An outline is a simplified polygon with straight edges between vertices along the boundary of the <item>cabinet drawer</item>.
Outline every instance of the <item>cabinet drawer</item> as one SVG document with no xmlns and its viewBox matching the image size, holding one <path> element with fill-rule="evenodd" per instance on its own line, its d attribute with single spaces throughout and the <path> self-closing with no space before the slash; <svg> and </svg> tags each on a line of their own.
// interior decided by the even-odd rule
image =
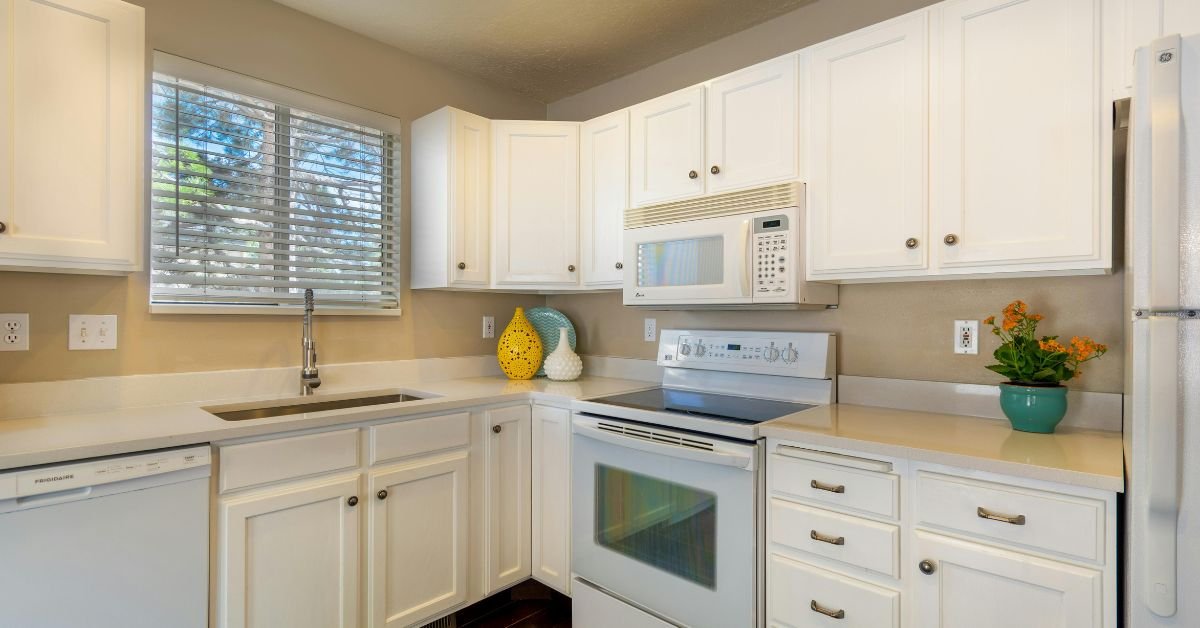
<svg viewBox="0 0 1200 628">
<path fill-rule="evenodd" d="M 888 472 L 859 468 L 813 459 L 842 460 L 883 469 L 890 469 L 891 464 L 812 451 L 780 444 L 770 456 L 768 463 L 768 473 L 771 479 L 770 488 L 774 492 L 835 508 L 855 510 L 891 518 L 898 518 L 899 478 Z"/>
<path fill-rule="evenodd" d="M 886 575 L 896 577 L 898 572 L 899 527 L 810 507 L 772 497 L 769 508 L 770 540 L 775 543 L 857 566 Z"/>
<path fill-rule="evenodd" d="M 226 492 L 266 483 L 358 467 L 358 429 L 334 431 L 220 447 L 220 492 Z"/>
<path fill-rule="evenodd" d="M 409 420 L 369 427 L 370 463 L 374 464 L 424 453 L 465 446 L 469 444 L 469 433 L 470 415 L 466 412 L 456 414 Z"/>
<path fill-rule="evenodd" d="M 836 625 L 842 628 L 895 628 L 899 626 L 899 592 L 849 578 L 772 553 L 769 558 L 767 580 L 767 601 L 768 625 L 801 628 L 816 628 Z"/>
<path fill-rule="evenodd" d="M 1096 562 L 1104 561 L 1105 504 L 1101 501 L 1026 488 L 924 472 L 918 474 L 915 515 L 921 524 L 952 530 L 976 536 Z"/>
</svg>

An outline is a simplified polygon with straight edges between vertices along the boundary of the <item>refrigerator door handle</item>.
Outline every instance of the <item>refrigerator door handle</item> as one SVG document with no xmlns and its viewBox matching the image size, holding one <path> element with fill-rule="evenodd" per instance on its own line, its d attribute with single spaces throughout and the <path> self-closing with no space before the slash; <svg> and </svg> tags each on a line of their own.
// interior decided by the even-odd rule
<svg viewBox="0 0 1200 628">
<path fill-rule="evenodd" d="M 1141 361 L 1140 376 L 1143 389 L 1135 392 L 1135 420 L 1146 427 L 1145 473 L 1144 545 L 1140 560 L 1144 561 L 1143 568 L 1142 596 L 1148 608 L 1158 616 L 1173 616 L 1177 609 L 1177 523 L 1179 511 L 1179 419 L 1178 374 L 1179 320 L 1173 316 L 1151 317 L 1137 324 L 1145 326 L 1145 336 L 1137 339 L 1141 355 L 1135 356 L 1135 364 Z"/>
</svg>

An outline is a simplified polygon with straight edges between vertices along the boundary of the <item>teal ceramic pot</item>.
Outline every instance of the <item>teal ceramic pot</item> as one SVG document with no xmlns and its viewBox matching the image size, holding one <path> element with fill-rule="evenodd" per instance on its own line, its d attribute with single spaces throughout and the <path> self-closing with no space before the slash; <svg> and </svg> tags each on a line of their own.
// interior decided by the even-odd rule
<svg viewBox="0 0 1200 628">
<path fill-rule="evenodd" d="M 1000 385 L 1000 406 L 1015 430 L 1036 433 L 1053 433 L 1066 414 L 1067 408 L 1067 388 L 1063 386 L 1027 386 L 1007 383 Z"/>
</svg>

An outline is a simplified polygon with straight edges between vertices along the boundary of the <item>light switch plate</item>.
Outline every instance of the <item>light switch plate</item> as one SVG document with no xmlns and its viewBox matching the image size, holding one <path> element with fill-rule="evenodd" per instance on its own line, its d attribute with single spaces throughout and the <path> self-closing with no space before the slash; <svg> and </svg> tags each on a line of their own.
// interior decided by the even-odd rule
<svg viewBox="0 0 1200 628">
<path fill-rule="evenodd" d="M 954 352 L 957 354 L 978 354 L 978 344 L 979 324 L 979 320 L 956 320 L 954 324 L 955 335 L 954 338 Z"/>
<path fill-rule="evenodd" d="M 117 348 L 117 315 L 69 315 L 69 350 L 112 350 Z"/>
<path fill-rule="evenodd" d="M 0 314 L 0 351 L 29 351 L 29 315 L 25 313 L 15 313 L 13 314 Z"/>
</svg>

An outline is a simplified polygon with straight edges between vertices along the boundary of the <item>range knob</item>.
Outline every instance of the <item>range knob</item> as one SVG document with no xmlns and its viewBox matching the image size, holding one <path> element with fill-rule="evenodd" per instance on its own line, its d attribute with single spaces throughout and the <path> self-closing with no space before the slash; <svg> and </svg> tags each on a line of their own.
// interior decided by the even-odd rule
<svg viewBox="0 0 1200 628">
<path fill-rule="evenodd" d="M 798 359 L 798 351 L 789 343 L 788 347 L 784 351 L 782 357 L 784 363 L 790 364 L 794 362 Z"/>
<path fill-rule="evenodd" d="M 773 362 L 779 359 L 780 355 L 780 351 L 773 344 L 767 348 L 765 352 L 765 358 L 767 362 Z"/>
<path fill-rule="evenodd" d="M 691 346 L 685 342 L 682 342 L 679 347 L 679 354 L 686 356 L 691 354 L 692 350 Z"/>
<path fill-rule="evenodd" d="M 705 355 L 707 348 L 703 345 L 703 341 L 701 340 L 697 342 L 696 351 L 696 356 L 701 357 Z"/>
</svg>

